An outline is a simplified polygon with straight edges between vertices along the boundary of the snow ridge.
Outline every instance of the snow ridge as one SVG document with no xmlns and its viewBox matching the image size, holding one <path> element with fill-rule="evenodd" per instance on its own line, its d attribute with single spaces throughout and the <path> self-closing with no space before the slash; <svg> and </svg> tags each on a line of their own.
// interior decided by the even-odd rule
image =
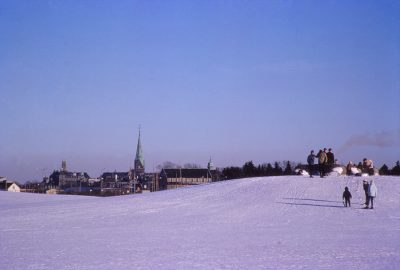
<svg viewBox="0 0 400 270">
<path fill-rule="evenodd" d="M 376 198 L 374 210 L 363 210 L 364 194 L 361 177 L 343 177 L 331 176 L 323 179 L 300 176 L 281 177 L 250 178 L 140 195 L 101 198 L 93 197 L 31 194 L 0 192 L 0 269 L 204 269 L 396 269 L 400 263 L 400 211 L 400 178 L 380 176 L 366 179 L 375 179 L 380 195 Z M 351 208 L 344 208 L 341 197 L 346 185 L 353 196 Z"/>
</svg>

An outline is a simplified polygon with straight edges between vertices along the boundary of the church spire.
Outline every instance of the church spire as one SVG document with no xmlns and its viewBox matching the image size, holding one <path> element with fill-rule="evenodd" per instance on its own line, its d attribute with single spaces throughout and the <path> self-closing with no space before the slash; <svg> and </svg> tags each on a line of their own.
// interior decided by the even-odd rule
<svg viewBox="0 0 400 270">
<path fill-rule="evenodd" d="M 135 159 L 134 166 L 135 164 L 135 168 L 134 168 L 136 173 L 144 173 L 144 160 L 141 143 L 141 131 L 139 126 L 139 133 L 137 147 Z"/>
<path fill-rule="evenodd" d="M 211 156 L 210 159 L 208 163 L 207 167 L 211 172 L 211 170 L 215 170 L 215 168 L 212 161 Z"/>
</svg>

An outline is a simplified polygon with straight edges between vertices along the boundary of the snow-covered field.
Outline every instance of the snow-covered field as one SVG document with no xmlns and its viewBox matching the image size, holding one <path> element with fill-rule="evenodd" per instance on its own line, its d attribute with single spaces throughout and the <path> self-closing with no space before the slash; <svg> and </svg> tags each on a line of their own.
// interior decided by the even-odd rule
<svg viewBox="0 0 400 270">
<path fill-rule="evenodd" d="M 309 178 L 301 176 L 252 178 L 147 194 L 104 198 L 77 196 L 45 195 L 0 192 L 0 269 L 8 270 L 17 269 L 195 269 L 400 269 L 400 177 L 366 177 L 377 181 L 378 193 L 373 210 L 363 210 L 364 194 L 361 177 L 345 177 Z M 348 186 L 353 196 L 351 208 L 343 208 L 341 196 L 345 186 Z"/>
</svg>

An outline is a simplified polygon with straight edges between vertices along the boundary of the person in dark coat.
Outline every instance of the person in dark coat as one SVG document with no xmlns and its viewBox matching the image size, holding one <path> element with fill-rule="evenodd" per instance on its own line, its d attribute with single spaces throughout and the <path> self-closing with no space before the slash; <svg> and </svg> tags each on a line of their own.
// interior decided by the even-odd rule
<svg viewBox="0 0 400 270">
<path fill-rule="evenodd" d="M 310 178 L 312 178 L 314 167 L 314 162 L 315 164 L 314 158 L 315 160 L 316 156 L 314 153 L 314 150 L 311 150 L 311 151 L 307 158 L 308 167 L 309 175 L 310 173 Z"/>
<path fill-rule="evenodd" d="M 326 166 L 327 160 L 326 149 L 325 147 L 324 151 L 320 149 L 317 155 L 318 159 L 318 164 L 320 175 L 321 179 L 322 178 L 325 176 L 326 172 Z"/>
<path fill-rule="evenodd" d="M 351 207 L 350 198 L 351 200 L 352 196 L 349 190 L 348 191 L 348 187 L 346 185 L 345 190 L 343 193 L 343 197 L 342 195 L 343 198 L 345 207 Z"/>
<path fill-rule="evenodd" d="M 332 148 L 329 148 L 327 155 L 327 163 L 331 165 L 335 163 L 334 154 L 332 151 Z"/>
<path fill-rule="evenodd" d="M 368 193 L 369 189 L 369 184 L 367 180 L 363 180 L 363 187 L 365 194 L 365 207 L 368 208 L 369 204 L 369 197 Z"/>
<path fill-rule="evenodd" d="M 361 172 L 363 168 L 362 162 L 359 162 L 357 166 L 357 167 Z"/>
</svg>

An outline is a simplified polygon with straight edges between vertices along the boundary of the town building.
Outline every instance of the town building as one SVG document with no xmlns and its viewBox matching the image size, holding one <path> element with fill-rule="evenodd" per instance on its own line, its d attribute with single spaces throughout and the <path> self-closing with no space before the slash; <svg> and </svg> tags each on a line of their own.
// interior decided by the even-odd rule
<svg viewBox="0 0 400 270">
<path fill-rule="evenodd" d="M 139 177 L 144 175 L 145 173 L 145 163 L 142 149 L 141 142 L 141 133 L 139 128 L 138 144 L 137 142 L 137 144 L 136 155 L 134 161 L 134 168 L 133 177 Z"/>
<path fill-rule="evenodd" d="M 0 177 L 0 190 L 3 190 L 11 192 L 21 192 L 21 189 L 15 182 L 7 180 L 7 178 L 5 177 Z"/>
<path fill-rule="evenodd" d="M 100 176 L 101 188 L 120 188 L 125 187 L 129 188 L 130 184 L 130 173 L 128 172 L 119 172 L 113 171 L 115 172 L 105 172 Z"/>
<path fill-rule="evenodd" d="M 145 173 L 145 163 L 141 140 L 141 131 L 139 128 L 139 133 L 136 151 L 136 154 L 134 160 L 134 168 L 130 170 L 130 177 L 132 190 L 134 193 L 149 192 L 155 191 L 159 190 L 158 179 L 158 174 L 150 173 Z"/>
<path fill-rule="evenodd" d="M 60 170 L 54 170 L 52 174 L 48 177 L 44 178 L 44 183 L 48 189 L 57 189 L 66 191 L 71 192 L 77 192 L 81 191 L 89 186 L 89 182 L 90 176 L 85 172 L 71 172 L 67 170 L 66 161 L 62 161 L 62 165 Z"/>
<path fill-rule="evenodd" d="M 145 173 L 145 163 L 141 140 L 141 132 L 139 128 L 139 130 L 136 150 L 136 154 L 134 158 L 134 166 L 126 172 L 103 172 L 99 179 L 101 190 L 101 195 L 108 194 L 112 194 L 117 195 L 121 194 L 138 193 L 154 191 L 158 191 L 158 174 L 150 173 Z"/>
<path fill-rule="evenodd" d="M 210 159 L 208 164 L 207 169 L 185 169 L 181 168 L 169 169 L 162 169 L 160 173 L 159 180 L 160 189 L 172 189 L 189 186 L 209 183 L 219 181 L 221 175 L 219 171 L 215 169 Z"/>
</svg>

